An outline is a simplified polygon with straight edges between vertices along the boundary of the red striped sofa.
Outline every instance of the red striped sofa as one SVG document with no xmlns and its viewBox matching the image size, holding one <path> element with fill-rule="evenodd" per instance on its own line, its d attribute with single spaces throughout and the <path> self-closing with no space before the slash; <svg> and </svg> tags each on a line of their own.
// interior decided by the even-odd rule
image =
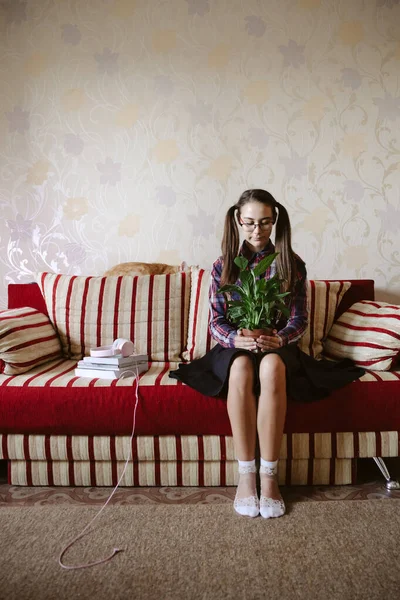
<svg viewBox="0 0 400 600">
<path fill-rule="evenodd" d="M 235 485 L 236 467 L 230 427 L 224 399 L 205 397 L 167 375 L 169 370 L 177 367 L 179 361 L 192 359 L 203 354 L 211 345 L 207 324 L 208 318 L 207 295 L 210 272 L 193 267 L 189 272 L 173 275 L 134 277 L 78 277 L 49 274 L 38 274 L 37 283 L 8 285 L 8 309 L 31 307 L 48 316 L 60 342 L 60 354 L 20 374 L 0 373 L 0 459 L 8 461 L 8 481 L 14 485 L 115 486 L 127 458 L 132 456 L 120 485 L 129 486 L 216 486 Z M 289 403 L 279 465 L 280 484 L 350 484 L 355 482 L 358 457 L 399 457 L 400 443 L 400 370 L 367 372 L 362 378 L 316 403 Z M 346 282 L 309 282 L 310 328 L 302 342 L 304 350 L 317 354 L 333 322 L 356 301 L 374 299 L 373 280 L 350 280 Z M 109 381 L 74 377 L 76 361 L 92 347 L 109 343 L 117 337 L 133 339 L 137 351 L 148 353 L 151 359 L 148 371 L 140 376 L 139 384 L 132 378 Z M 135 403 L 138 396 L 135 433 L 131 436 Z"/>
</svg>

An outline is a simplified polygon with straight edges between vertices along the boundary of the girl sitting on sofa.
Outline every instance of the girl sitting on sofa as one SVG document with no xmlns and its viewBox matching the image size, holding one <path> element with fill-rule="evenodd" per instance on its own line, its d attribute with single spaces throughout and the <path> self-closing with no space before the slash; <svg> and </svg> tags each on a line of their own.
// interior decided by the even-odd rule
<svg viewBox="0 0 400 600">
<path fill-rule="evenodd" d="M 307 329 L 307 287 L 305 262 L 292 251 L 290 221 L 286 209 L 266 190 L 252 189 L 244 192 L 236 203 L 227 211 L 222 242 L 222 255 L 213 264 L 210 291 L 210 332 L 218 344 L 203 357 L 188 364 L 180 364 L 178 370 L 170 372 L 170 376 L 178 379 L 206 395 L 227 397 L 227 406 L 238 464 L 239 478 L 234 504 L 237 513 L 251 517 L 261 514 L 264 518 L 279 517 L 285 513 L 285 507 L 277 482 L 277 466 L 284 428 L 288 395 L 295 401 L 318 400 L 338 388 L 360 377 L 365 372 L 348 361 L 336 363 L 325 360 L 318 361 L 299 350 L 297 342 Z M 290 318 L 280 318 L 271 335 L 262 335 L 255 340 L 246 336 L 227 319 L 225 295 L 218 291 L 223 285 L 236 282 L 239 270 L 233 261 L 238 254 L 250 261 L 248 268 L 253 269 L 262 259 L 275 252 L 280 252 L 263 277 L 270 278 L 276 273 L 283 282 L 283 290 L 290 292 L 288 304 Z M 260 500 L 257 494 L 255 457 L 257 436 L 260 450 Z M 275 225 L 275 246 L 270 238 Z M 240 226 L 244 239 L 240 247 Z"/>
</svg>

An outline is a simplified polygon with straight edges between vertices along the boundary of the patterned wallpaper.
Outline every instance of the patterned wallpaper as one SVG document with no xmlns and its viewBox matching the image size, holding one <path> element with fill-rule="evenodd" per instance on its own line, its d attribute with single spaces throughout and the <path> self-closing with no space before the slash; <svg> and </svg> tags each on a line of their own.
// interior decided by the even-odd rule
<svg viewBox="0 0 400 600">
<path fill-rule="evenodd" d="M 310 278 L 374 278 L 380 299 L 400 302 L 400 257 L 398 237 L 400 222 L 400 0 L 18 0 L 0 1 L 0 205 L 2 217 L 0 224 L 0 308 L 6 307 L 6 284 L 33 280 L 34 271 L 49 270 L 71 274 L 100 274 L 116 263 L 133 260 L 196 264 L 207 268 L 219 254 L 224 215 L 243 190 L 252 187 L 265 187 L 287 206 L 292 218 L 294 248 L 306 260 Z"/>
</svg>

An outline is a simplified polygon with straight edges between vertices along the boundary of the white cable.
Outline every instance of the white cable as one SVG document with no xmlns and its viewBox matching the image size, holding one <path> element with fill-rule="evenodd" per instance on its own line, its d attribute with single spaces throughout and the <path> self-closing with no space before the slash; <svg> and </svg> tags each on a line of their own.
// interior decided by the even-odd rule
<svg viewBox="0 0 400 600">
<path fill-rule="evenodd" d="M 139 398 L 138 392 L 139 384 L 139 374 L 137 368 L 136 371 L 130 370 L 125 371 L 120 378 L 124 378 L 128 373 L 132 373 L 136 380 L 136 387 L 135 394 L 136 398 L 133 416 L 133 426 L 130 441 L 129 455 L 127 459 L 122 473 L 114 489 L 104 505 L 100 510 L 84 529 L 81 534 L 74 538 L 62 551 L 59 557 L 59 563 L 62 568 L 67 569 L 81 569 L 97 565 L 106 562 L 115 556 L 119 552 L 125 551 L 122 549 L 114 548 L 111 555 L 103 559 L 90 563 L 82 565 L 67 565 L 63 564 L 62 559 L 66 551 L 77 541 L 84 536 L 86 531 L 89 527 L 99 516 L 112 498 L 120 484 L 132 455 L 132 442 L 135 430 L 136 414 Z"/>
</svg>

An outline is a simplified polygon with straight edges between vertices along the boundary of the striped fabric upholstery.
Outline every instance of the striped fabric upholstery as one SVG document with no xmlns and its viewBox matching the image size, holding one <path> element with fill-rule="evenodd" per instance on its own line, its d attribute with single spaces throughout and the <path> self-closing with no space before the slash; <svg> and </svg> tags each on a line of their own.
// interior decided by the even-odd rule
<svg viewBox="0 0 400 600">
<path fill-rule="evenodd" d="M 323 341 L 326 337 L 333 323 L 335 313 L 345 293 L 350 287 L 350 282 L 339 281 L 331 282 L 319 280 L 309 280 L 307 293 L 309 317 L 309 327 L 300 341 L 299 346 L 302 351 L 316 358 L 321 355 L 323 348 Z M 190 303 L 188 338 L 187 348 L 183 354 L 184 360 L 190 361 L 201 357 L 217 343 L 211 337 L 208 329 L 209 315 L 208 293 L 210 284 L 211 272 L 197 267 L 192 267 L 192 277 Z"/>
<path fill-rule="evenodd" d="M 180 272 L 175 274 L 143 276 L 95 277 L 71 276 L 49 273 L 38 273 L 37 280 L 45 299 L 49 316 L 60 337 L 63 350 L 65 356 L 77 360 L 89 354 L 90 348 L 111 344 L 117 338 L 125 338 L 133 341 L 136 352 L 148 354 L 150 360 L 161 361 L 178 361 L 186 343 L 190 289 L 190 273 Z"/>
<path fill-rule="evenodd" d="M 126 461 L 130 453 L 134 462 L 165 461 L 176 461 L 180 462 L 203 461 L 235 460 L 232 436 L 216 435 L 137 435 L 131 440 L 130 435 L 111 436 L 107 435 L 89 436 L 84 435 L 0 434 L 0 458 L 16 460 L 84 461 L 88 460 L 121 462 Z"/>
<path fill-rule="evenodd" d="M 129 463 L 119 486 L 125 487 L 138 486 L 144 487 L 153 486 L 232 486 L 237 484 L 237 460 L 222 463 L 215 461 L 206 461 L 202 463 L 195 461 L 178 462 L 172 461 Z M 64 461 L 34 461 L 30 464 L 25 461 L 11 461 L 10 472 L 10 481 L 11 485 L 28 486 L 116 486 L 126 463 L 122 462 L 100 461 L 75 461 L 71 463 Z"/>
<path fill-rule="evenodd" d="M 124 475 L 120 483 L 121 487 L 178 486 L 202 487 L 207 486 L 234 486 L 238 484 L 237 460 L 224 462 L 208 461 L 201 463 L 195 461 L 179 462 L 174 461 L 129 463 Z M 115 463 L 108 461 L 76 461 L 72 462 L 62 461 L 16 461 L 10 461 L 9 484 L 20 486 L 102 486 L 116 486 L 122 473 L 125 463 L 121 462 Z M 332 459 L 306 459 L 280 460 L 278 466 L 278 485 L 347 485 L 356 483 L 357 463 L 356 459 Z"/>
<path fill-rule="evenodd" d="M 84 435 L 0 434 L 0 459 L 20 460 L 77 461 L 100 461 L 125 462 L 130 454 L 133 462 L 152 462 L 175 461 L 180 462 L 235 461 L 235 456 L 232 436 L 224 435 L 138 435 L 131 440 L 130 435 L 111 436 L 107 435 L 89 436 Z M 395 457 L 400 456 L 400 434 L 396 431 L 374 432 L 304 433 L 283 434 L 279 456 L 280 460 L 293 459 L 364 458 L 376 456 Z"/>
<path fill-rule="evenodd" d="M 16 485 L 58 485 L 115 486 L 131 451 L 131 458 L 121 486 L 228 486 L 237 484 L 237 463 L 234 458 L 233 441 L 230 436 L 205 435 L 201 436 L 139 436 L 131 441 L 129 436 L 55 436 L 10 434 L 0 436 L 0 459 L 10 460 L 9 483 Z M 356 482 L 356 459 L 376 456 L 395 457 L 400 455 L 399 433 L 395 431 L 378 432 L 347 432 L 311 434 L 284 434 L 280 452 L 278 477 L 280 485 L 342 485 Z"/>
<path fill-rule="evenodd" d="M 135 387 L 135 377 L 129 377 L 113 380 L 78 377 L 74 375 L 76 364 L 75 360 L 58 359 L 34 368 L 29 372 L 22 373 L 17 376 L 11 376 L 0 372 L 0 387 L 45 387 L 60 388 L 71 387 L 75 388 L 104 387 Z M 148 371 L 139 375 L 140 387 L 150 387 L 155 385 L 168 386 L 183 385 L 177 380 L 169 377 L 169 371 L 178 369 L 178 362 L 152 362 Z M 400 381 L 400 370 L 392 370 L 390 371 L 367 371 L 359 380 L 364 382 Z"/>
<path fill-rule="evenodd" d="M 309 280 L 307 283 L 307 304 L 309 319 L 309 325 L 304 335 L 299 342 L 299 348 L 307 354 L 315 358 L 320 358 L 323 350 L 323 343 L 327 336 L 333 324 L 335 313 L 345 293 L 350 287 L 350 282 L 339 281 L 335 282 L 331 282 L 320 280 Z"/>
<path fill-rule="evenodd" d="M 56 332 L 47 316 L 32 308 L 26 307 L 17 309 L 11 309 L 0 312 L 0 359 L 2 363 L 2 372 L 6 375 L 14 375 L 27 372 L 37 366 L 62 356 L 61 346 Z"/>
<path fill-rule="evenodd" d="M 367 301 L 362 301 L 354 304 L 337 320 L 330 331 L 324 349 L 326 357 L 336 359 L 349 358 L 355 362 L 358 366 L 376 371 L 388 371 L 393 367 L 400 355 L 400 305 L 393 305 L 385 302 Z"/>
<path fill-rule="evenodd" d="M 208 297 L 211 277 L 211 271 L 196 267 L 191 267 L 191 291 L 190 298 L 189 321 L 187 347 L 182 356 L 184 360 L 189 361 L 200 358 L 209 350 L 216 345 L 216 341 L 211 337 L 208 326 L 210 313 L 209 312 L 209 301 Z"/>
<path fill-rule="evenodd" d="M 81 377 L 75 376 L 76 360 L 68 360 L 61 358 L 34 368 L 28 372 L 19 374 L 18 377 L 0 373 L 0 386 L 9 387 L 58 387 L 62 388 L 69 387 L 87 388 L 98 387 L 136 387 L 136 378 L 132 376 L 112 380 L 99 378 Z M 143 372 L 139 376 L 140 386 L 145 387 L 157 385 L 170 386 L 180 385 L 178 381 L 169 377 L 169 370 L 173 370 L 178 368 L 178 362 L 152 362 L 148 371 Z"/>
</svg>

